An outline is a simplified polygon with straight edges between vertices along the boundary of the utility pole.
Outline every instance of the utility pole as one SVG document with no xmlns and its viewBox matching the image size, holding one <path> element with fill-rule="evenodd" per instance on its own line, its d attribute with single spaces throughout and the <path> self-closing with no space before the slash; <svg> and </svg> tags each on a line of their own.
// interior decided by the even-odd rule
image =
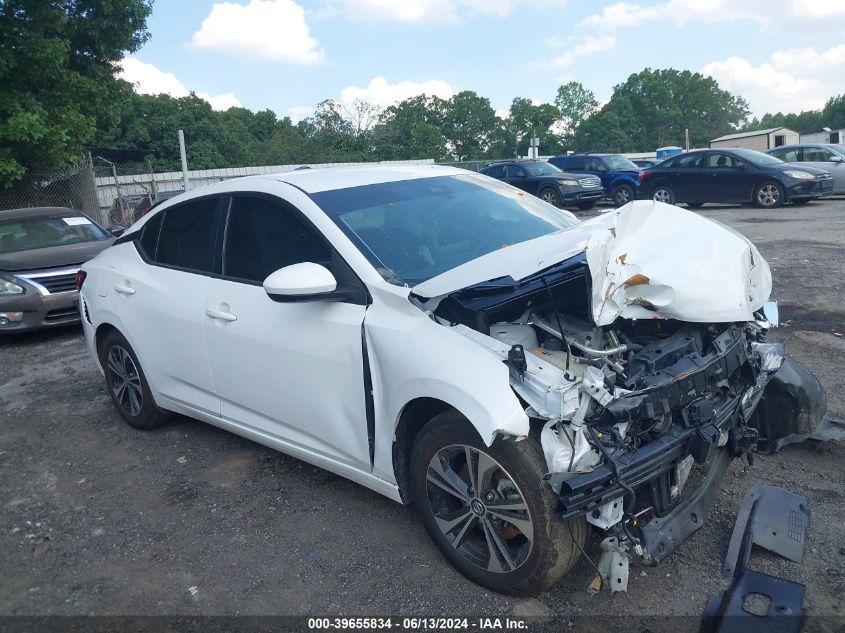
<svg viewBox="0 0 845 633">
<path fill-rule="evenodd" d="M 690 149 L 689 135 L 689 131 L 688 128 L 685 128 L 685 151 L 689 151 Z"/>
<path fill-rule="evenodd" d="M 178 132 L 178 136 L 180 148 L 181 161 L 183 174 L 184 186 L 184 190 L 187 192 L 189 188 L 189 182 L 187 161 L 185 143 L 183 130 L 179 129 Z"/>
</svg>

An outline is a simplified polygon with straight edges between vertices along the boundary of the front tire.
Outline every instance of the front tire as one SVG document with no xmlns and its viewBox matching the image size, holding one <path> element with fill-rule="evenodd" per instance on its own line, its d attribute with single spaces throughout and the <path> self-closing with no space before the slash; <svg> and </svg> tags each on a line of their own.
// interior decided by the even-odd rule
<svg viewBox="0 0 845 633">
<path fill-rule="evenodd" d="M 554 188 L 550 187 L 546 187 L 540 191 L 539 196 L 542 200 L 556 207 L 561 207 L 561 199 L 559 193 Z"/>
<path fill-rule="evenodd" d="M 497 439 L 491 447 L 485 446 L 474 429 L 462 415 L 451 411 L 436 416 L 423 428 L 412 449 L 410 468 L 413 500 L 425 528 L 440 551 L 461 573 L 474 582 L 497 592 L 514 595 L 534 595 L 550 587 L 575 565 L 588 534 L 586 520 L 580 516 L 568 525 L 555 517 L 556 496 L 550 487 L 541 480 L 546 470 L 545 461 L 535 439 L 530 438 L 519 441 Z"/>
<path fill-rule="evenodd" d="M 635 194 L 634 188 L 627 184 L 622 184 L 615 186 L 611 193 L 611 197 L 616 207 L 622 206 L 634 200 Z"/>
<path fill-rule="evenodd" d="M 758 208 L 771 209 L 778 208 L 782 206 L 785 200 L 785 193 L 783 188 L 777 181 L 765 181 L 756 187 L 754 193 L 753 202 Z"/>
<path fill-rule="evenodd" d="M 675 204 L 675 195 L 672 189 L 665 185 L 657 185 L 652 191 L 652 199 L 657 202 L 662 202 L 668 204 Z"/>
<path fill-rule="evenodd" d="M 167 422 L 171 414 L 157 407 L 136 354 L 124 336 L 118 330 L 112 330 L 105 337 L 99 349 L 100 362 L 105 372 L 107 388 L 114 404 L 123 419 L 130 425 L 141 430 L 150 430 L 160 426 Z"/>
</svg>

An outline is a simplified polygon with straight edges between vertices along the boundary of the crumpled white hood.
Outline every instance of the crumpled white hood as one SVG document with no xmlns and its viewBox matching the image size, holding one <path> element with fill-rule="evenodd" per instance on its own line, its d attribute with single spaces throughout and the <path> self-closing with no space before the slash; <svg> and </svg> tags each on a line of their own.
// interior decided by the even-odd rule
<svg viewBox="0 0 845 633">
<path fill-rule="evenodd" d="M 768 300 L 771 290 L 771 273 L 768 265 L 754 245 L 742 235 L 727 227 L 697 214 L 668 204 L 649 201 L 635 201 L 611 213 L 613 224 L 606 229 L 592 232 L 586 250 L 592 281 L 592 305 L 594 321 L 599 325 L 608 325 L 618 317 L 645 318 L 656 315 L 691 322 L 753 321 L 753 314 Z"/>
<path fill-rule="evenodd" d="M 768 265 L 754 245 L 743 236 L 728 227 L 676 206 L 650 201 L 636 201 L 564 231 L 495 251 L 420 284 L 411 289 L 415 294 L 427 298 L 445 295 L 470 285 L 508 275 L 517 281 L 581 252 L 586 252 L 592 283 L 592 310 L 596 325 L 608 325 L 620 316 L 627 318 L 670 318 L 692 322 L 724 322 L 753 320 L 753 314 L 768 300 L 771 290 L 771 273 Z"/>
</svg>

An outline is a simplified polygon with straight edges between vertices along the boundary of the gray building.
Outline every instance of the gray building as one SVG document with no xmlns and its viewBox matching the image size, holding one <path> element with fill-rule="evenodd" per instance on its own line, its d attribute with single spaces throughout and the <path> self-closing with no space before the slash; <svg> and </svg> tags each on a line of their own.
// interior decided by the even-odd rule
<svg viewBox="0 0 845 633">
<path fill-rule="evenodd" d="M 800 134 L 800 144 L 845 144 L 845 129 L 834 130 L 826 129 L 822 131 L 814 133 Z"/>
<path fill-rule="evenodd" d="M 769 149 L 785 145 L 795 144 L 799 143 L 799 133 L 784 127 L 766 129 L 732 134 L 719 137 L 710 141 L 709 148 L 744 148 L 764 152 Z"/>
</svg>

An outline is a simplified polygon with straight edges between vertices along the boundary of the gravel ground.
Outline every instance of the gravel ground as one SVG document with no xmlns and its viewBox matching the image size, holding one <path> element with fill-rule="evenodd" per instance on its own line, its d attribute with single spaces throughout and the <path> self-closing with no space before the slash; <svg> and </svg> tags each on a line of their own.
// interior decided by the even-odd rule
<svg viewBox="0 0 845 633">
<path fill-rule="evenodd" d="M 709 596 L 728 587 L 720 572 L 741 498 L 757 480 L 781 486 L 810 499 L 813 515 L 802 566 L 758 550 L 751 561 L 754 568 L 807 584 L 805 608 L 809 618 L 804 629 L 830 631 L 845 628 L 845 516 L 843 498 L 845 445 L 815 442 L 792 446 L 773 456 L 759 456 L 752 467 L 734 461 L 706 525 L 659 568 L 633 569 L 628 593 L 587 595 L 592 569 L 583 559 L 565 580 L 537 599 L 522 600 L 494 594 L 463 579 L 434 549 L 412 511 L 343 479 L 210 426 L 183 418 L 151 434 L 133 430 L 120 420 L 86 351 L 80 329 L 72 328 L 0 340 L 0 615 L 274 615 L 281 614 L 408 615 L 552 615 L 554 625 L 582 629 L 587 616 L 615 616 L 622 630 L 693 630 Z M 767 212 L 741 207 L 704 207 L 702 214 L 728 224 L 752 239 L 770 263 L 784 326 L 775 332 L 785 340 L 788 352 L 810 367 L 826 387 L 830 416 L 845 420 L 845 314 L 842 285 L 845 274 L 845 198 Z"/>
</svg>

